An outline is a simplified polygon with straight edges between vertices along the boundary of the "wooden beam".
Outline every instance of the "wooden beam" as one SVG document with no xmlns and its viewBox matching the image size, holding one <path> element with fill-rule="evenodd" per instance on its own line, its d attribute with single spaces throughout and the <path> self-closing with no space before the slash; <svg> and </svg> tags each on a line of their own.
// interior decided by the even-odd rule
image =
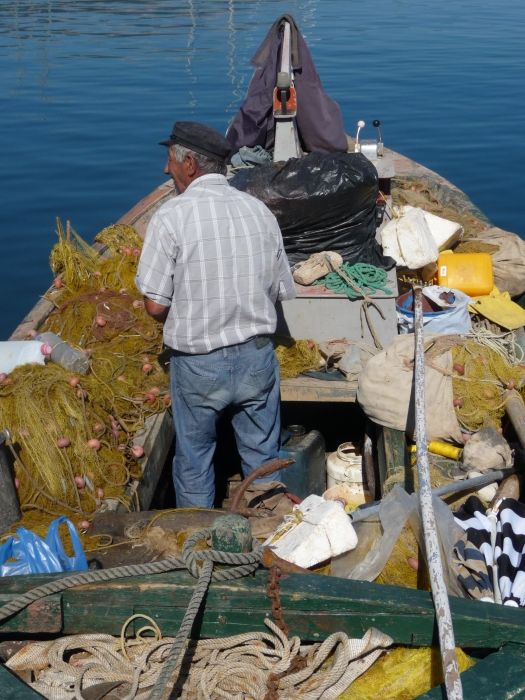
<svg viewBox="0 0 525 700">
<path fill-rule="evenodd" d="M 429 592 L 318 575 L 307 576 L 292 574 L 281 579 L 280 593 L 284 616 L 292 634 L 298 634 L 303 640 L 319 641 L 335 631 L 343 631 L 353 637 L 361 637 L 369 627 L 375 627 L 392 636 L 396 643 L 411 645 L 429 645 L 436 642 L 435 615 Z M 179 571 L 148 577 L 138 577 L 106 583 L 86 585 L 62 592 L 62 634 L 74 634 L 84 632 L 101 632 L 118 635 L 125 620 L 132 614 L 145 613 L 157 621 L 164 635 L 176 635 L 196 581 L 186 572 Z M 193 634 L 208 637 L 218 637 L 256 630 L 265 630 L 264 619 L 271 614 L 271 603 L 266 593 L 267 571 L 259 570 L 256 575 L 231 582 L 213 583 L 207 595 L 205 609 Z M 481 648 L 497 648 L 510 640 L 525 645 L 525 611 L 476 601 L 451 598 L 451 607 L 457 644 L 464 647 Z M 53 580 L 54 576 L 33 576 L 0 580 L 1 601 L 6 602 L 44 581 Z M 15 632 L 22 634 L 42 632 L 43 624 L 20 614 L 0 626 L 0 638 L 8 638 Z M 51 622 L 52 632 L 57 633 L 55 616 Z"/>
<path fill-rule="evenodd" d="M 344 380 L 325 380 L 304 376 L 300 376 L 295 378 L 281 379 L 281 400 L 293 402 L 322 402 L 355 403 L 356 399 L 357 383 Z"/>
</svg>

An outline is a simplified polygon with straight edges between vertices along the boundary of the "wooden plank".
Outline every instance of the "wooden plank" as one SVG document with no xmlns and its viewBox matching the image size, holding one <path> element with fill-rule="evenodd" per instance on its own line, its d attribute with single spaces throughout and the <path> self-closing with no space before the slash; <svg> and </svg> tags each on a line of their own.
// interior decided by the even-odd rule
<svg viewBox="0 0 525 700">
<path fill-rule="evenodd" d="M 523 667 L 525 660 L 525 649 L 518 645 L 510 644 L 478 661 L 475 666 L 461 674 L 461 678 L 464 700 L 510 700 L 514 698 L 523 698 L 525 693 L 525 677 L 523 671 Z M 444 687 L 440 685 L 419 696 L 416 700 L 436 700 L 446 698 Z"/>
<path fill-rule="evenodd" d="M 342 402 L 355 403 L 356 399 L 357 383 L 344 380 L 325 380 L 304 376 L 300 376 L 295 378 L 281 380 L 281 400 L 292 402 Z"/>
<path fill-rule="evenodd" d="M 412 645 L 429 645 L 436 642 L 435 613 L 430 593 L 421 591 L 325 576 L 293 574 L 283 578 L 280 585 L 281 603 L 290 632 L 306 640 L 319 640 L 340 629 L 352 636 L 362 636 L 369 627 L 373 626 L 391 635 L 397 643 Z M 63 592 L 63 622 L 62 633 L 101 632 L 118 635 L 125 620 L 132 614 L 145 613 L 157 620 L 164 635 L 175 635 L 194 588 L 195 580 L 185 571 L 169 573 L 83 586 Z M 195 632 L 204 636 L 216 637 L 254 630 L 265 630 L 264 618 L 270 614 L 271 604 L 266 592 L 267 572 L 260 569 L 255 576 L 229 582 L 213 583 L 207 595 L 205 611 Z M 510 641 L 525 645 L 525 611 L 471 600 L 451 599 L 451 608 L 457 645 L 465 647 L 480 648 L 496 648 Z M 16 580 L 2 583 L 0 591 L 5 601 L 51 577 L 11 577 Z M 15 630 L 23 634 L 28 630 L 20 614 L 14 618 L 9 630 L 0 626 L 0 636 L 4 638 Z"/>
<path fill-rule="evenodd" d="M 2 700 L 36 700 L 39 698 L 44 698 L 44 696 L 32 689 L 14 673 L 4 666 L 5 665 L 0 664 L 0 680 L 1 696 Z"/>
<path fill-rule="evenodd" d="M 170 411 L 163 411 L 162 413 L 149 417 L 146 421 L 144 430 L 136 434 L 134 442 L 144 447 L 145 455 L 142 467 L 142 476 L 140 480 L 131 482 L 129 493 L 134 503 L 135 494 L 142 511 L 150 506 L 174 438 L 174 429 L 172 416 Z"/>
<path fill-rule="evenodd" d="M 60 594 L 55 594 L 33 602 L 25 609 L 13 617 L 0 623 L 2 634 L 22 630 L 28 634 L 53 633 L 60 633 L 63 627 L 62 612 L 62 598 Z M 0 606 L 10 602 L 15 596 L 0 592 Z"/>
<path fill-rule="evenodd" d="M 402 478 L 400 483 L 408 492 L 413 492 L 413 484 L 406 481 L 409 473 L 406 469 L 408 455 L 407 453 L 405 432 L 382 426 L 377 426 L 377 439 L 378 467 L 381 491 L 383 493 L 383 486 L 387 479 L 396 474 L 402 473 Z"/>
</svg>

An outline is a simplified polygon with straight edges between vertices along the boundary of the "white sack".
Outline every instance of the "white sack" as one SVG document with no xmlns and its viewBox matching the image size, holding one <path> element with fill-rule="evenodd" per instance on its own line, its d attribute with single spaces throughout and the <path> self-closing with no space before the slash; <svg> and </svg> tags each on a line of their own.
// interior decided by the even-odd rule
<svg viewBox="0 0 525 700">
<path fill-rule="evenodd" d="M 422 209 L 426 221 L 429 227 L 430 231 L 439 251 L 446 250 L 459 241 L 463 233 L 463 228 L 460 223 L 443 218 Z M 405 205 L 398 208 L 405 212 L 415 208 L 408 205 Z"/>
<path fill-rule="evenodd" d="M 385 225 L 381 231 L 381 242 L 384 254 L 394 258 L 398 265 L 407 267 L 411 269 L 418 269 L 437 260 L 439 252 L 425 217 L 425 212 L 418 208 L 410 208 L 409 210 L 394 218 Z"/>
<path fill-rule="evenodd" d="M 383 426 L 407 432 L 409 436 L 414 437 L 415 427 L 413 388 L 413 367 L 415 335 L 407 334 L 396 337 L 389 347 L 369 360 L 359 377 L 357 399 L 366 415 L 373 421 Z M 426 363 L 425 374 L 425 395 L 427 440 L 452 440 L 461 444 L 463 440 L 453 405 L 452 378 L 433 367 L 452 373 L 453 358 L 449 350 L 441 355 L 432 359 L 432 367 Z M 425 338 L 425 346 L 428 347 L 430 341 L 441 336 L 430 336 Z"/>
</svg>

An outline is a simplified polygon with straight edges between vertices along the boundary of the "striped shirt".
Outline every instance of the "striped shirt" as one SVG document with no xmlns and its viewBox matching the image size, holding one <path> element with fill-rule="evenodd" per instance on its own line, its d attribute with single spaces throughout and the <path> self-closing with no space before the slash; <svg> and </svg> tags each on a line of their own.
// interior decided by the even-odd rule
<svg viewBox="0 0 525 700">
<path fill-rule="evenodd" d="M 147 230 L 136 278 L 137 287 L 148 299 L 170 308 L 164 327 L 164 341 L 166 345 L 179 351 L 194 354 L 206 353 L 218 348 L 241 343 L 256 336 L 274 334 L 276 326 L 275 301 L 295 297 L 295 288 L 277 220 L 267 207 L 254 197 L 231 187 L 224 175 L 206 174 L 193 181 L 184 193 L 169 200 L 153 215 Z"/>
</svg>

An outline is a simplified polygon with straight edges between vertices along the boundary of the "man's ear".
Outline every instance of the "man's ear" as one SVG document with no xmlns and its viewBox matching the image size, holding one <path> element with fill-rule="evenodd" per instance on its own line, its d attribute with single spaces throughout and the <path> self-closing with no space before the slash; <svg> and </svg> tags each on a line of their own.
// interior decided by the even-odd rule
<svg viewBox="0 0 525 700">
<path fill-rule="evenodd" d="M 190 154 L 186 154 L 185 161 L 186 167 L 186 171 L 188 176 L 192 177 L 196 174 L 198 170 L 198 166 L 197 162 L 194 157 Z"/>
</svg>

